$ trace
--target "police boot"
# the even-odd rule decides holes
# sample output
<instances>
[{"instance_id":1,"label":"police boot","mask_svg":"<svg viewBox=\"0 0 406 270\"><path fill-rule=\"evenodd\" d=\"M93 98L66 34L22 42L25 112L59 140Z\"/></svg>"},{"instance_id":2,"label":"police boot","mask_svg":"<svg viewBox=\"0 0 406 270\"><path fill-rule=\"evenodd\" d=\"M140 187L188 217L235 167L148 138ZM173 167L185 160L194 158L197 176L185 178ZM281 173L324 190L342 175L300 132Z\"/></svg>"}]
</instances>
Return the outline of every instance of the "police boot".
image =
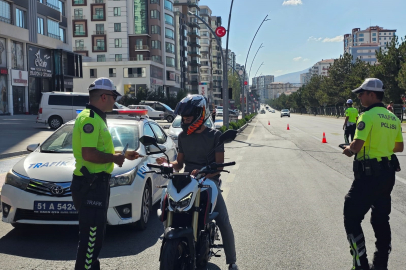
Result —
<instances>
[{"instance_id":1,"label":"police boot","mask_svg":"<svg viewBox=\"0 0 406 270\"><path fill-rule=\"evenodd\" d=\"M370 266L369 266L366 252L365 241L363 234L361 232L361 234L355 237L351 234L347 235L347 238L350 244L350 252L353 258L353 266L350 270L370 270Z\"/></svg>"},{"instance_id":2,"label":"police boot","mask_svg":"<svg viewBox=\"0 0 406 270\"><path fill-rule=\"evenodd\" d=\"M371 270L388 270L388 268L387 267L377 266L371 264L370 269Z\"/></svg>"}]
</instances>

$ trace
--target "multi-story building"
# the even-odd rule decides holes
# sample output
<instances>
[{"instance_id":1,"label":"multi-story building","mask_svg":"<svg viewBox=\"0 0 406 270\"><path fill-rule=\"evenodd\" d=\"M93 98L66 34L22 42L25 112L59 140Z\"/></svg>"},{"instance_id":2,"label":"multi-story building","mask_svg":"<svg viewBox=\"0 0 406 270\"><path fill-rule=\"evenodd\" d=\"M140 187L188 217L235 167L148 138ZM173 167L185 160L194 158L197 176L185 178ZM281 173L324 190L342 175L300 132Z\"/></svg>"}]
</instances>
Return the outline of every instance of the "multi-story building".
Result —
<instances>
[{"instance_id":1,"label":"multi-story building","mask_svg":"<svg viewBox=\"0 0 406 270\"><path fill-rule=\"evenodd\" d=\"M188 44L187 52L188 76L186 84L186 88L192 93L196 94L199 92L200 76L200 60L201 56L200 47L201 49L200 40L200 25L197 18L189 13L189 11L194 14L200 15L199 0L176 0L174 4L175 10L183 14L187 20L188 24L187 31L187 46Z\"/></svg>"},{"instance_id":2,"label":"multi-story building","mask_svg":"<svg viewBox=\"0 0 406 270\"><path fill-rule=\"evenodd\" d=\"M189 89L187 84L188 80L188 21L188 16L179 11L179 7L174 7L175 21L175 38L176 58L180 61L176 61L177 69L181 70L180 71L180 88L184 90Z\"/></svg>"},{"instance_id":3,"label":"multi-story building","mask_svg":"<svg viewBox=\"0 0 406 270\"><path fill-rule=\"evenodd\" d=\"M285 95L289 95L297 91L303 85L300 83L287 83L277 82L273 82L267 85L269 99L273 99L278 98L283 92Z\"/></svg>"},{"instance_id":4,"label":"multi-story building","mask_svg":"<svg viewBox=\"0 0 406 270\"><path fill-rule=\"evenodd\" d=\"M73 78L81 76L81 56L76 54L72 53L71 25L70 11L71 1L59 0L40 0L36 1L18 0L0 0L0 114L37 114L42 92L59 91L73 91Z\"/></svg>"},{"instance_id":5,"label":"multi-story building","mask_svg":"<svg viewBox=\"0 0 406 270\"><path fill-rule=\"evenodd\" d=\"M311 72L306 72L308 73L304 73L300 74L300 82L301 84L305 84L309 83L309 82L311 78Z\"/></svg>"},{"instance_id":6,"label":"multi-story building","mask_svg":"<svg viewBox=\"0 0 406 270\"><path fill-rule=\"evenodd\" d=\"M217 41L215 36L211 34L212 46L211 53L212 51L212 77L213 83L212 85L213 101L215 105L222 105L222 97L221 93L223 76L223 67L221 55L222 51L222 47L218 45ZM211 16L211 28L214 30L222 24L222 19L218 16ZM220 41L221 43L221 38Z\"/></svg>"},{"instance_id":7,"label":"multi-story building","mask_svg":"<svg viewBox=\"0 0 406 270\"><path fill-rule=\"evenodd\" d=\"M229 49L227 53L226 51L227 50L223 48L223 52L225 57L228 57L228 63L229 69L236 69L236 54L232 51Z\"/></svg>"},{"instance_id":8,"label":"multi-story building","mask_svg":"<svg viewBox=\"0 0 406 270\"><path fill-rule=\"evenodd\" d=\"M270 97L268 93L269 92L267 88L268 85L274 82L274 76L272 75L263 75L265 76L261 76L252 78L252 88L256 90L259 95L261 103L262 102L266 102L264 101L270 98Z\"/></svg>"},{"instance_id":9,"label":"multi-story building","mask_svg":"<svg viewBox=\"0 0 406 270\"><path fill-rule=\"evenodd\" d=\"M318 62L314 65L313 65L311 69L309 69L309 73L311 73L311 76L316 75L324 76L328 76L328 71L330 67L334 62L334 59L321 59L323 60Z\"/></svg>"},{"instance_id":10,"label":"multi-story building","mask_svg":"<svg viewBox=\"0 0 406 270\"><path fill-rule=\"evenodd\" d=\"M124 94L135 95L138 90L147 89L168 94L175 94L180 87L180 68L179 59L176 55L176 46L180 46L179 40L175 38L175 16L173 8L173 0L145 0L123 1L91 0L74 0L72 4L74 50L86 57L83 64L84 74L82 84L86 85L91 83L96 77L109 77L116 84L118 91Z\"/></svg>"},{"instance_id":11,"label":"multi-story building","mask_svg":"<svg viewBox=\"0 0 406 270\"><path fill-rule=\"evenodd\" d=\"M381 48L383 51L387 50L387 46L389 45L396 34L396 30L385 29L381 27L377 26L372 26L364 30L357 28L352 29L352 34L344 34L344 53L350 53L353 57L353 61L358 58L371 64L377 64L376 53Z\"/></svg>"},{"instance_id":12,"label":"multi-story building","mask_svg":"<svg viewBox=\"0 0 406 270\"><path fill-rule=\"evenodd\" d=\"M212 69L212 33L208 28L203 22L199 21L200 29L200 43L201 47L200 51L201 55L200 79L199 90L199 94L205 94L208 98L210 102L213 100L213 91L212 84L213 86ZM211 27L212 23L211 18L212 13L211 9L207 6L200 6L200 17Z\"/></svg>"}]
</instances>

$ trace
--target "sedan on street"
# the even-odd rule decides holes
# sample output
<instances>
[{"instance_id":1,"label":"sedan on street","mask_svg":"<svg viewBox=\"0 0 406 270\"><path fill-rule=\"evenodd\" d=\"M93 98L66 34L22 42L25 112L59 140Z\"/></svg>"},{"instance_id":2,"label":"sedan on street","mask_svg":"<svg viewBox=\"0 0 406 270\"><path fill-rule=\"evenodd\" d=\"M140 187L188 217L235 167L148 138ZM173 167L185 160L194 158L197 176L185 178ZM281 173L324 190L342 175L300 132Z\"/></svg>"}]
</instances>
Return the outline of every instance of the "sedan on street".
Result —
<instances>
[{"instance_id":1,"label":"sedan on street","mask_svg":"<svg viewBox=\"0 0 406 270\"><path fill-rule=\"evenodd\" d=\"M287 109L283 109L282 108L280 117L283 118L281 117L286 116L290 117L290 111Z\"/></svg>"}]
</instances>

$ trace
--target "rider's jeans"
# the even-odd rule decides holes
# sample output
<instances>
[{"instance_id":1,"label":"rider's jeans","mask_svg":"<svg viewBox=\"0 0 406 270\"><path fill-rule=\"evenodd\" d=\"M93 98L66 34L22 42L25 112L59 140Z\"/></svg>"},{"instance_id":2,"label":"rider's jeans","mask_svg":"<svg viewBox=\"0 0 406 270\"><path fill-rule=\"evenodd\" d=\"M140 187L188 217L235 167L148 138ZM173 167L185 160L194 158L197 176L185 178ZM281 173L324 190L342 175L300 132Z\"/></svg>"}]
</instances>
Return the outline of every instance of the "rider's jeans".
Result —
<instances>
[{"instance_id":1,"label":"rider's jeans","mask_svg":"<svg viewBox=\"0 0 406 270\"><path fill-rule=\"evenodd\" d=\"M231 264L236 262L235 242L233 230L230 222L228 213L226 205L224 199L220 190L218 186L218 181L212 181L215 182L218 189L218 196L216 205L214 211L220 213L216 219L216 223L220 230L222 238L226 260L226 264Z\"/></svg>"}]
</instances>

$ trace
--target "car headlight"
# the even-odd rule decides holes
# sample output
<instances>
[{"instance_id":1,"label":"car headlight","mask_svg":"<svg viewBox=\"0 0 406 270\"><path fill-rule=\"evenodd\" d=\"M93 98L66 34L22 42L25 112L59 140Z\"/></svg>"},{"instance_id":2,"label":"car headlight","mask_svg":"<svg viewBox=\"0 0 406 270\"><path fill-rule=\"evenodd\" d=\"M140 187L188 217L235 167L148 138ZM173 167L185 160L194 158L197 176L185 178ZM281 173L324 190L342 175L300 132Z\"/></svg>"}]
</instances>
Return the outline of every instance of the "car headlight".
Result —
<instances>
[{"instance_id":1,"label":"car headlight","mask_svg":"<svg viewBox=\"0 0 406 270\"><path fill-rule=\"evenodd\" d=\"M25 190L30 182L30 179L21 177L17 174L11 170L6 174L5 184L11 185L20 189Z\"/></svg>"},{"instance_id":2,"label":"car headlight","mask_svg":"<svg viewBox=\"0 0 406 270\"><path fill-rule=\"evenodd\" d=\"M192 198L193 193L192 192L190 193L177 202L176 203L170 195L169 196L169 202L171 206L175 212L180 212L189 206L190 203Z\"/></svg>"},{"instance_id":3,"label":"car headlight","mask_svg":"<svg viewBox=\"0 0 406 270\"><path fill-rule=\"evenodd\" d=\"M135 179L136 173L138 170L138 166L132 170L123 174L114 176L110 178L110 187L123 186L127 185L131 185Z\"/></svg>"}]
</instances>

